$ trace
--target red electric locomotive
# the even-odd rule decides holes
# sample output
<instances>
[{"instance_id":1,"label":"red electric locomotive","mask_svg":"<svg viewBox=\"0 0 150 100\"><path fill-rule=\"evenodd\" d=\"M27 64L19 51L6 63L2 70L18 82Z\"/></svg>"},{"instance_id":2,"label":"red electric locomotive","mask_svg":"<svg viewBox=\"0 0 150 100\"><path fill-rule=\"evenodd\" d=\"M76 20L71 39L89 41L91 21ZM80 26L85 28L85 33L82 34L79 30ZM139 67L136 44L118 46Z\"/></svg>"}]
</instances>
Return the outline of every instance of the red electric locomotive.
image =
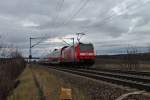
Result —
<instances>
[{"instance_id":1,"label":"red electric locomotive","mask_svg":"<svg viewBox=\"0 0 150 100\"><path fill-rule=\"evenodd\" d=\"M95 61L96 56L95 53L94 49L93 44L89 43L90 44L78 43L73 46L69 46L67 48L67 46L62 48L61 51L61 63L63 64L67 64L82 65L93 65Z\"/></svg>"},{"instance_id":2,"label":"red electric locomotive","mask_svg":"<svg viewBox=\"0 0 150 100\"><path fill-rule=\"evenodd\" d=\"M48 61L44 60L46 62L44 63L54 64L69 65L79 65L77 66L82 65L89 66L94 64L96 56L95 53L94 49L93 44L89 43L90 44L78 43L73 46L66 46L60 49L56 49L51 53L48 55Z\"/></svg>"}]
</instances>

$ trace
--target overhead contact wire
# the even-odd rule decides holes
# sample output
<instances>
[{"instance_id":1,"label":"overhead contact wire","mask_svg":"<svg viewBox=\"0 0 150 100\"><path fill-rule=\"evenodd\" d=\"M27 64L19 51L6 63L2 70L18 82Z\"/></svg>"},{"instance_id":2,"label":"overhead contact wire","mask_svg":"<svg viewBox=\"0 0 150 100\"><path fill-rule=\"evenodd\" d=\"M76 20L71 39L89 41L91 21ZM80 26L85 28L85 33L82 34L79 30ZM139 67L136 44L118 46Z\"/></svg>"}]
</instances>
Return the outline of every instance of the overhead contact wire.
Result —
<instances>
[{"instance_id":1,"label":"overhead contact wire","mask_svg":"<svg viewBox=\"0 0 150 100\"><path fill-rule=\"evenodd\" d=\"M72 16L69 20L63 23L63 25L65 25L71 22L69 21L73 21L71 20L78 15L81 11L83 9L85 9L83 8L87 5L90 0L86 0L83 4L81 7L80 5L80 7Z\"/></svg>"},{"instance_id":2,"label":"overhead contact wire","mask_svg":"<svg viewBox=\"0 0 150 100\"><path fill-rule=\"evenodd\" d=\"M59 4L58 5L56 8L56 11L58 8L57 14L53 22L54 22L54 26L55 25L58 18L59 18L60 12L62 9L64 2L64 0L61 0L63 1Z\"/></svg>"}]
</instances>

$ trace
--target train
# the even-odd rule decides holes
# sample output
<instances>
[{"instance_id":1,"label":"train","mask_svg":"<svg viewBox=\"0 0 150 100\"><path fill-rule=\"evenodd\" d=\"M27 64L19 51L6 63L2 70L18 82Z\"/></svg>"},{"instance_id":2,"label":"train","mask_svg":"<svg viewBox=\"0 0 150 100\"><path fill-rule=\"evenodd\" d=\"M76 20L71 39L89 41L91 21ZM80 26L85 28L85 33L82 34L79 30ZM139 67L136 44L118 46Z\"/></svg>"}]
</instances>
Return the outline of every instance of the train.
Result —
<instances>
[{"instance_id":1,"label":"train","mask_svg":"<svg viewBox=\"0 0 150 100\"><path fill-rule=\"evenodd\" d=\"M93 44L91 43L77 43L71 46L65 46L59 49L55 49L49 54L47 56L40 60L41 63L50 64L68 65L71 66L88 66L88 67L93 65L95 63L96 55Z\"/></svg>"}]
</instances>

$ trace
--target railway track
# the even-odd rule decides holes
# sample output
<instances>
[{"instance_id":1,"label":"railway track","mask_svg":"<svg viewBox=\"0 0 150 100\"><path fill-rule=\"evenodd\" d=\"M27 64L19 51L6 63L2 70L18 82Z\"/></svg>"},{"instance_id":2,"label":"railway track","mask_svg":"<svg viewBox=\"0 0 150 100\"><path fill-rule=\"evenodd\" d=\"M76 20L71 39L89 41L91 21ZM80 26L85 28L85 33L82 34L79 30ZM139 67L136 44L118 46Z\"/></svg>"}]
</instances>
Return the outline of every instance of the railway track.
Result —
<instances>
[{"instance_id":1,"label":"railway track","mask_svg":"<svg viewBox=\"0 0 150 100\"><path fill-rule=\"evenodd\" d=\"M145 75L144 72L141 72L141 75L140 72L134 73L136 74L129 72L130 73L126 72L121 72L121 71L116 72L104 70L87 69L76 69L68 68L70 69L65 68L51 67L49 68L54 68L54 69L70 73L75 74L86 77L98 80L100 80L108 82L119 85L127 86L133 88L139 89L140 90L144 90L150 92L150 77L148 73L148 71Z\"/></svg>"},{"instance_id":2,"label":"railway track","mask_svg":"<svg viewBox=\"0 0 150 100\"><path fill-rule=\"evenodd\" d=\"M109 72L121 73L128 74L136 75L145 76L149 76L150 78L150 72L146 71L126 71L113 69L100 69L90 68L90 70L97 70Z\"/></svg>"}]
</instances>

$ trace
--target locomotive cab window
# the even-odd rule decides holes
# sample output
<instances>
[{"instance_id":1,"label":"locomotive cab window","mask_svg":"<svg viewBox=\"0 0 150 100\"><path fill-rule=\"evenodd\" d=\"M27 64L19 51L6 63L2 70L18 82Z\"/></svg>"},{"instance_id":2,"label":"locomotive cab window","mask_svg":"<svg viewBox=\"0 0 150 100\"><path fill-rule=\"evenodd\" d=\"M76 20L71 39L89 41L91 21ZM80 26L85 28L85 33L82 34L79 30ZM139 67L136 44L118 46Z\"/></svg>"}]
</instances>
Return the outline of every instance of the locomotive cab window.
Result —
<instances>
[{"instance_id":1,"label":"locomotive cab window","mask_svg":"<svg viewBox=\"0 0 150 100\"><path fill-rule=\"evenodd\" d=\"M80 44L80 50L82 51L89 50L93 50L94 49L92 44Z\"/></svg>"}]
</instances>

